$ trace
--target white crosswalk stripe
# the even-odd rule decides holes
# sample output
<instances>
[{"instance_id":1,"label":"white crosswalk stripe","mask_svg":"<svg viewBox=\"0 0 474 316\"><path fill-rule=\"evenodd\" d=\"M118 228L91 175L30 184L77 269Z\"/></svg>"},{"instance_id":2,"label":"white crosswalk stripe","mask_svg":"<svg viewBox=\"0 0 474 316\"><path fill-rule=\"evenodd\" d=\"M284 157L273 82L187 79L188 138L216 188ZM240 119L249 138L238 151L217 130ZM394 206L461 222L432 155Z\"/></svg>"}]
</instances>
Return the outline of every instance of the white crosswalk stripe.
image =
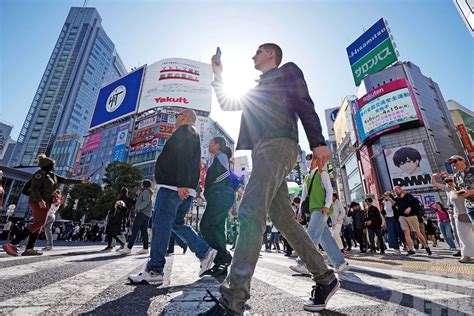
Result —
<instances>
[{"instance_id":1,"label":"white crosswalk stripe","mask_svg":"<svg viewBox=\"0 0 474 316\"><path fill-rule=\"evenodd\" d=\"M111 263L106 264L94 269L78 274L73 277L62 280L41 288L13 298L0 302L1 311L5 313L14 313L17 308L29 308L29 314L35 314L40 313L45 310L45 306L63 306L62 313L66 314L71 313L80 306L88 301L114 283L119 279L127 276L130 271L134 269L139 265L143 265L144 260L137 260L135 256L131 256L118 259Z\"/></svg>"},{"instance_id":2,"label":"white crosswalk stripe","mask_svg":"<svg viewBox=\"0 0 474 316\"><path fill-rule=\"evenodd\" d=\"M0 263L18 259L19 265L0 269L0 278L2 282L25 276L34 281L35 275L41 275L43 271L54 269L60 270L65 266L74 266L74 262L88 261L90 259L98 259L89 270L65 277L58 281L6 299L0 298L0 314L17 315L59 314L73 314L106 290L118 284L127 284L126 276L144 266L147 256L116 256L116 253L103 253L97 252L101 247L89 247L59 249L50 257L40 262L30 262L24 258L0 258ZM472 297L474 282L471 278L461 276L457 279L450 275L433 275L426 273L400 270L380 265L364 265L359 262L351 263L352 271L339 275L340 279L356 286L358 290L341 288L329 302L327 308L334 311L357 307L366 308L396 310L404 297L413 297L413 306L422 302L443 302L442 306L465 312L458 301ZM202 280L198 277L199 261L191 252L184 255L178 254L168 258L167 262L165 284L161 287L170 289L169 294L150 297L148 313L180 314L184 311L201 312L206 310L214 304L202 301L206 288L218 295L218 281L212 278ZM301 303L309 298L311 289L314 283L309 277L296 276L288 267L296 262L279 254L263 253L263 257L259 259L254 275L254 279L267 287L272 288ZM376 296L377 292L394 293L387 299ZM421 310L410 307L403 307L417 314ZM96 263L105 260L101 266ZM94 307L88 306L87 311Z\"/></svg>"}]
</instances>

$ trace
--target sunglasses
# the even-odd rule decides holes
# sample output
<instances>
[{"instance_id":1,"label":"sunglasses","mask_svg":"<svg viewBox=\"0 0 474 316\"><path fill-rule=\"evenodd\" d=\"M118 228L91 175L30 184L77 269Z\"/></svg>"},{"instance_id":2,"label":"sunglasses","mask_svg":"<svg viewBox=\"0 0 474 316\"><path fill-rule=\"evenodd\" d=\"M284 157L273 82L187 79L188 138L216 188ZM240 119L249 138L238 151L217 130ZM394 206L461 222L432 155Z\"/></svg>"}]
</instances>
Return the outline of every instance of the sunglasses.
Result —
<instances>
[{"instance_id":1,"label":"sunglasses","mask_svg":"<svg viewBox=\"0 0 474 316\"><path fill-rule=\"evenodd\" d=\"M451 179L448 179L443 181L446 183L450 183L455 182Z\"/></svg>"},{"instance_id":2,"label":"sunglasses","mask_svg":"<svg viewBox=\"0 0 474 316\"><path fill-rule=\"evenodd\" d=\"M456 160L452 160L451 159L450 164L453 164L459 161L462 161L459 159L454 159Z\"/></svg>"}]
</instances>

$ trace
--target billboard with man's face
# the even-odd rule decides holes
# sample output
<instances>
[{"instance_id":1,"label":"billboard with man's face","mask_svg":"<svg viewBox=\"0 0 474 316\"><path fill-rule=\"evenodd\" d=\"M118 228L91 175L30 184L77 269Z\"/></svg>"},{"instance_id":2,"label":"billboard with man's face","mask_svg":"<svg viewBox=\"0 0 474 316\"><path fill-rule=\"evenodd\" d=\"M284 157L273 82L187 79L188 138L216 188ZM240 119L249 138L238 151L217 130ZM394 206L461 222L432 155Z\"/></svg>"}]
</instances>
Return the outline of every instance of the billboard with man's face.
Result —
<instances>
[{"instance_id":1,"label":"billboard with man's face","mask_svg":"<svg viewBox=\"0 0 474 316\"><path fill-rule=\"evenodd\" d=\"M392 183L392 186L399 186L405 189L415 189L431 187L431 178L432 170L430 166L426 152L422 143L418 143L385 149L384 152Z\"/></svg>"}]
</instances>

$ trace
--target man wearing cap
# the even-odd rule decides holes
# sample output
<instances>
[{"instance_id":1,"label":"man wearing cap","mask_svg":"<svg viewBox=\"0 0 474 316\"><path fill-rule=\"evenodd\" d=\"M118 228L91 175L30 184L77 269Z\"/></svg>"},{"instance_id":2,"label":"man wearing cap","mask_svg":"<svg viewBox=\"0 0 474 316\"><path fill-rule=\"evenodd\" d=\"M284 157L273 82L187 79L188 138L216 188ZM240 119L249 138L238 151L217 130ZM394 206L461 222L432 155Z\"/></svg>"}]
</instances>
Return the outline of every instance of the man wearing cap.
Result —
<instances>
[{"instance_id":1,"label":"man wearing cap","mask_svg":"<svg viewBox=\"0 0 474 316\"><path fill-rule=\"evenodd\" d=\"M34 256L43 254L34 249L35 243L42 228L45 224L52 201L53 196L58 184L77 184L81 183L85 184L89 182L89 179L77 180L65 178L59 176L54 173L55 161L43 154L38 155L38 166L41 168L33 176L31 180L31 191L29 197L29 206L32 212L33 222L29 225L21 232L9 243L2 246L5 252L12 256L18 256L17 245L28 237L28 243L25 250L21 256Z\"/></svg>"},{"instance_id":2,"label":"man wearing cap","mask_svg":"<svg viewBox=\"0 0 474 316\"><path fill-rule=\"evenodd\" d=\"M458 155L452 155L447 161L456 171L454 176L455 192L456 195L465 199L464 201L467 213L470 218L474 227L474 167L468 167L465 160L462 156Z\"/></svg>"}]
</instances>

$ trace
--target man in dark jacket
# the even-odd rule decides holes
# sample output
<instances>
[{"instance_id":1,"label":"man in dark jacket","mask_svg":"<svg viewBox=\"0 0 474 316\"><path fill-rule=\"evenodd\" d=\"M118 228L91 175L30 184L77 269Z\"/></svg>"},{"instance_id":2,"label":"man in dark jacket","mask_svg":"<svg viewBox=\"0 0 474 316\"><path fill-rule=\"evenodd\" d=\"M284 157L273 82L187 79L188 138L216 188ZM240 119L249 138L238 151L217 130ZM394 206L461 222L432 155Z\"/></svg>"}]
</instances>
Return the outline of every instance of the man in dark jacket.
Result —
<instances>
[{"instance_id":1,"label":"man in dark jacket","mask_svg":"<svg viewBox=\"0 0 474 316\"><path fill-rule=\"evenodd\" d=\"M371 252L376 252L375 236L377 236L378 241L380 245L380 250L381 254L384 254L386 249L385 243L383 239L382 230L382 217L378 208L373 205L373 199L369 197L364 200L367 206L367 212L366 225L368 229L369 239L370 240Z\"/></svg>"},{"instance_id":2,"label":"man in dark jacket","mask_svg":"<svg viewBox=\"0 0 474 316\"><path fill-rule=\"evenodd\" d=\"M29 225L19 234L15 238L12 242L3 246L3 248L10 256L18 256L17 245L28 237L28 243L25 250L21 256L34 256L43 254L34 249L35 243L42 228L45 224L52 201L54 192L57 188L57 185L62 183L67 184L77 184L81 183L85 184L89 182L89 179L77 180L60 177L54 173L55 160L49 158L43 154L38 155L38 166L41 168L33 176L31 180L31 189L28 201L33 217L33 222Z\"/></svg>"},{"instance_id":3,"label":"man in dark jacket","mask_svg":"<svg viewBox=\"0 0 474 316\"><path fill-rule=\"evenodd\" d=\"M350 205L350 210L347 215L353 218L354 235L359 245L361 253L365 253L367 249L367 239L365 230L365 226L366 212L361 208L360 204L356 202L352 202Z\"/></svg>"},{"instance_id":4,"label":"man in dark jacket","mask_svg":"<svg viewBox=\"0 0 474 316\"><path fill-rule=\"evenodd\" d=\"M145 282L159 284L163 284L163 272L166 261L165 257L172 231L180 237L185 240L192 252L194 252L201 262L200 276L210 268L216 255L217 251L209 246L194 230L191 225L184 225L184 218L190 209L193 197L196 197L196 189L199 183L201 154L200 147L200 137L194 126L196 119L196 113L190 109L185 109L177 114L176 123L176 129L172 136L165 145L162 152L158 158L155 167L155 177L158 188L152 222L152 237L150 258L144 271L128 277L132 283L140 283Z\"/></svg>"},{"instance_id":5,"label":"man in dark jacket","mask_svg":"<svg viewBox=\"0 0 474 316\"><path fill-rule=\"evenodd\" d=\"M282 58L282 51L279 45L268 43L259 46L253 59L255 68L262 72L257 86L239 100L232 100L225 95L222 74L222 65L217 56L213 56L212 65L215 78L213 84L218 101L222 109L228 111L242 111L240 132L236 149L252 150L252 158L253 170L239 209L240 233L229 274L220 288L222 296L217 304L208 313L243 313L245 302L250 298L250 285L261 248L267 215L270 217L277 230L281 232L303 260L311 273L316 283L312 298L304 304L304 310L317 311L324 309L327 302L337 290L340 285L332 270L328 269L323 258L301 225L297 223L288 196L288 190L285 178L296 162L298 154L298 138L297 119L301 119L314 157L321 168L330 159L331 153L326 146L318 116L315 111L302 71L293 63L286 64L279 68Z\"/></svg>"}]
</instances>

